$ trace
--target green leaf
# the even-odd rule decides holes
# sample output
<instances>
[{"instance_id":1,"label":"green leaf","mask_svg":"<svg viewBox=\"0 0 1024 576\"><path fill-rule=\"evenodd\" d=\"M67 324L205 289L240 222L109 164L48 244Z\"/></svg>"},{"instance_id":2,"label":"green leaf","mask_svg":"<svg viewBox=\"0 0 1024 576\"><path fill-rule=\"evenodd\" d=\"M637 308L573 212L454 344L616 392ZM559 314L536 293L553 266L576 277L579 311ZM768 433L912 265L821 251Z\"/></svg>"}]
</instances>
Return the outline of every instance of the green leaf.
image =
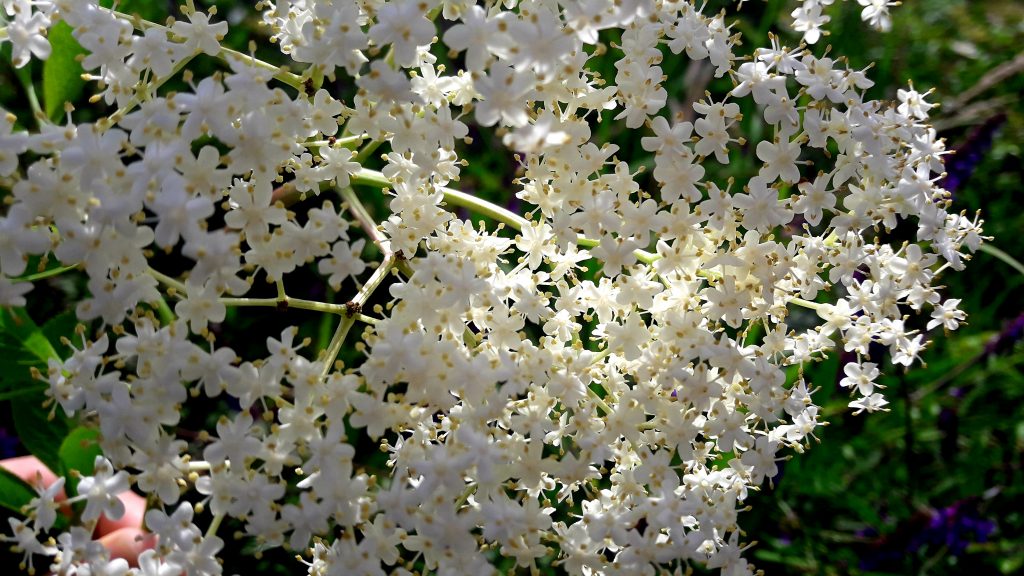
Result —
<instances>
[{"instance_id":1,"label":"green leaf","mask_svg":"<svg viewBox=\"0 0 1024 576\"><path fill-rule=\"evenodd\" d=\"M22 514L21 509L37 496L36 491L27 483L6 469L0 468L0 506L18 514Z\"/></svg>"},{"instance_id":2,"label":"green leaf","mask_svg":"<svg viewBox=\"0 0 1024 576\"><path fill-rule=\"evenodd\" d=\"M76 315L73 310L69 310L52 318L45 322L41 329L44 335L55 349L62 359L67 359L73 353L73 349L61 342L61 337L65 337L74 342L76 341L75 334L75 329L79 323ZM80 340L77 344L81 345Z\"/></svg>"},{"instance_id":3,"label":"green leaf","mask_svg":"<svg viewBox=\"0 0 1024 576\"><path fill-rule=\"evenodd\" d=\"M12 352L17 353L21 360L28 361L32 363L45 365L49 359L58 357L56 351L42 331L22 308L9 308L0 312L0 353L6 355Z\"/></svg>"},{"instance_id":4,"label":"green leaf","mask_svg":"<svg viewBox=\"0 0 1024 576\"><path fill-rule=\"evenodd\" d=\"M78 480L70 471L77 471L83 476L93 475L94 469L95 457L102 454L98 441L99 437L99 431L93 428L84 427L80 426L70 431L61 444L58 453L60 464L60 474L66 477L66 489L69 496L77 495L77 484Z\"/></svg>"},{"instance_id":5,"label":"green leaf","mask_svg":"<svg viewBox=\"0 0 1024 576\"><path fill-rule=\"evenodd\" d=\"M23 309L0 309L0 399L9 400L14 428L24 447L53 471L59 470L58 450L68 431L68 421L59 410L51 420L49 410L43 407L46 387L33 380L30 374L30 368L34 367L45 370L49 359L59 357L44 329L39 327ZM48 329L54 334L67 330L68 319L59 316L48 323Z\"/></svg>"},{"instance_id":6,"label":"green leaf","mask_svg":"<svg viewBox=\"0 0 1024 576\"><path fill-rule=\"evenodd\" d=\"M0 392L0 401L6 401L17 397L34 395L40 398L45 394L46 385L35 384L31 385L20 386L14 389Z\"/></svg>"},{"instance_id":7,"label":"green leaf","mask_svg":"<svg viewBox=\"0 0 1024 576\"><path fill-rule=\"evenodd\" d=\"M49 358L58 358L58 354L44 333L24 310L19 308L0 309L0 392L6 393L19 390L24 387L32 385L30 368L35 367L45 371Z\"/></svg>"},{"instance_id":8,"label":"green leaf","mask_svg":"<svg viewBox=\"0 0 1024 576\"><path fill-rule=\"evenodd\" d=\"M76 57L86 52L72 35L72 28L66 23L62 21L52 27L48 36L53 51L43 66L43 97L46 115L52 120L56 120L63 114L65 102L75 102L81 95L85 83L81 77L83 70Z\"/></svg>"},{"instance_id":9,"label":"green leaf","mask_svg":"<svg viewBox=\"0 0 1024 576\"><path fill-rule=\"evenodd\" d=\"M43 396L25 395L11 398L11 409L15 430L24 447L48 467L55 472L60 470L60 461L58 453L63 441L68 434L69 426L67 418L58 410L53 419L48 418L50 411L42 407Z\"/></svg>"},{"instance_id":10,"label":"green leaf","mask_svg":"<svg viewBox=\"0 0 1024 576\"><path fill-rule=\"evenodd\" d=\"M81 76L84 71L76 57L87 53L73 36L73 30L66 22L60 21L49 30L48 38L52 48L50 57L44 62L42 75L44 108L45 115L56 122L64 113L64 102L74 102L80 98L84 89L85 83ZM158 21L168 16L166 10L155 0L125 0L119 3L118 9L127 14L137 14L145 20ZM100 4L108 9L113 6L113 0L104 0Z\"/></svg>"}]
</instances>

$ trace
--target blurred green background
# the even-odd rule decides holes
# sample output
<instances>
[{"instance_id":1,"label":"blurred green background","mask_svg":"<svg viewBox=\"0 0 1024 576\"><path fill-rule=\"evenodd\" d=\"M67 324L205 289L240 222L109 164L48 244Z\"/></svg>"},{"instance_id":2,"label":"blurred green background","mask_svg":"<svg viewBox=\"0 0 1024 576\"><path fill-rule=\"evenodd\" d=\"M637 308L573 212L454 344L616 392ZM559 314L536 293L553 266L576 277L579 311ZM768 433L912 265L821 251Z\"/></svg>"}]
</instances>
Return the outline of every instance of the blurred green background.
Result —
<instances>
[{"instance_id":1,"label":"blurred green background","mask_svg":"<svg viewBox=\"0 0 1024 576\"><path fill-rule=\"evenodd\" d=\"M891 413L853 417L846 408L849 397L836 386L844 357L811 367L807 373L830 425L818 433L822 444L782 465L780 475L749 499L752 509L740 516L748 541L758 541L746 556L769 574L1024 574L1024 352L1019 342L1024 333L1024 276L1006 260L1024 260L1024 165L1021 148L1024 143L1024 1L908 0L893 10L893 30L887 34L870 30L859 20L860 6L852 0L829 7L831 33L815 49L831 44L833 55L844 55L857 70L875 62L869 75L876 83L867 96L890 99L911 80L918 91L933 89L933 122L948 149L946 187L953 191L955 210L983 211L986 232L1009 259L979 252L964 272L943 277L947 298L961 298L970 323L947 337L937 333L923 358L927 365L905 374L889 365L884 381ZM481 133L466 154L471 162L459 187L511 204L511 155L497 151L493 134ZM60 334L75 323L65 312L83 288L73 277L63 276L40 282L30 297L29 314L50 333ZM786 25L795 1L748 0L736 28L746 36L740 55L760 44L766 31L774 30L792 47L798 40ZM664 66L672 111L682 111L707 88L719 95L731 87L727 79L713 80L701 69L688 70L683 60L668 53ZM273 54L248 2L221 1L214 3L235 28L225 43L244 51L250 38L262 45L257 54ZM43 84L46 72L37 62L20 77L6 64L0 64L0 105L30 123L22 80ZM625 131L606 123L595 130L595 137L620 144L620 157L638 165L650 162L638 145L642 131ZM255 322L233 316L231 332L218 337L241 353L263 354L263 337L244 343L232 342L230 336L245 334ZM159 20L174 12L174 3L161 0L125 0L120 7ZM722 183L727 176L747 177L754 164L735 154L727 170L709 170L709 176ZM276 335L285 324L305 319L281 315L259 320L260 334ZM328 338L333 326L310 315L302 330L316 339ZM12 429L0 428L0 448L7 455L25 451ZM192 428L210 428L220 406L212 406L209 423L200 412L187 415ZM756 111L745 109L744 136L757 143ZM307 297L331 299L311 273ZM250 568L261 571L291 556L281 551ZM199 58L197 77L220 67L217 63ZM245 560L238 556L227 561L228 572L243 571ZM10 401L0 403L0 421L11 422ZM87 105L79 101L76 122L90 117ZM352 87L341 79L333 89L344 94ZM732 2L710 1L706 14ZM67 96L74 101L82 88L71 86ZM383 215L383 201L370 208ZM605 75L614 77L610 61Z\"/></svg>"}]
</instances>

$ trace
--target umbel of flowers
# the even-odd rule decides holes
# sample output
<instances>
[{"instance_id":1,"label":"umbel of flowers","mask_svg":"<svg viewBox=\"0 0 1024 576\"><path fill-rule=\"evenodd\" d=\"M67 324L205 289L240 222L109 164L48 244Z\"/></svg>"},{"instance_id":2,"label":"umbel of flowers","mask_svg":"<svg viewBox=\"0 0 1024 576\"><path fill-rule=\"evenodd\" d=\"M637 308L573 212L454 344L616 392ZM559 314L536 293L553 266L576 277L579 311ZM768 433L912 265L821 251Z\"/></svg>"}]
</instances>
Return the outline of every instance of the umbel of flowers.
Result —
<instances>
[{"instance_id":1,"label":"umbel of flowers","mask_svg":"<svg viewBox=\"0 0 1024 576\"><path fill-rule=\"evenodd\" d=\"M314 574L490 574L504 558L523 568L552 564L570 574L642 574L694 564L747 575L740 511L749 492L777 474L777 460L805 448L821 423L813 389L796 368L843 351L857 353L843 380L856 412L885 409L868 346L884 346L895 365L912 366L927 342L907 315L930 315L928 326L955 329L965 316L932 286L939 272L958 268L982 240L978 219L948 212L947 193L937 186L944 144L926 123L930 104L911 87L894 103L864 100L869 77L817 49L830 0L804 0L791 13L804 41L789 48L776 36L745 39L764 46L743 52L727 13L707 13L700 2L662 0L469 2L464 0L264 0L256 4L277 48L292 61L285 69L220 46L229 25L185 2L183 20L151 23L84 0L1 0L14 66L49 56L48 29L65 21L86 53L80 61L95 90L93 122L50 124L25 133L9 113L0 124L0 178L9 195L0 217L0 305L22 307L31 296L29 257L41 255L88 274L88 290L75 309L83 324L71 356L39 372L55 409L98 426L103 456L72 498L87 505L68 528L55 523L54 489L43 490L5 535L36 569L64 574L221 574L218 552L240 543L217 531L231 517L249 547L290 547ZM241 358L208 330L234 306L256 314L260 306L334 313L340 322L326 349L317 350L290 328L268 339L264 358ZM470 126L494 131L520 167L513 188L520 214L457 189ZM121 514L116 495L132 488L149 497L146 526L159 540L132 569L91 539L97 518ZM716 78L731 77L733 89L694 102L689 121L669 113L662 58L708 61ZM191 444L175 434L184 408L200 395L239 406ZM642 189L639 162L594 135L602 118L642 133L641 148L653 157L653 183ZM309 268L332 287L357 287L331 303L289 297L289 276ZM745 154L757 157L750 178L715 182L705 167L732 163ZM749 143L740 132L740 99L750 98L767 139ZM369 472L352 436L374 439L387 454L386 469ZM890 1L858 0L869 23L885 29ZM199 54L222 60L222 71L200 79L188 67ZM382 194L390 198L390 216L374 221L365 199ZM159 270L152 261L164 251L179 255L187 270ZM335 361L343 347L357 347L362 362L346 368ZM277 284L276 298L247 297L254 282ZM183 74L190 90L167 92L163 82ZM614 78L594 72L597 60L614 58ZM456 208L496 224L478 227L457 216ZM319 200L297 214L285 204L314 196ZM786 324L799 307L819 321ZM352 87L343 101L323 85ZM363 167L374 154L385 162L379 171ZM362 307L374 293L388 305ZM372 242L378 263L363 260Z\"/></svg>"}]
</instances>

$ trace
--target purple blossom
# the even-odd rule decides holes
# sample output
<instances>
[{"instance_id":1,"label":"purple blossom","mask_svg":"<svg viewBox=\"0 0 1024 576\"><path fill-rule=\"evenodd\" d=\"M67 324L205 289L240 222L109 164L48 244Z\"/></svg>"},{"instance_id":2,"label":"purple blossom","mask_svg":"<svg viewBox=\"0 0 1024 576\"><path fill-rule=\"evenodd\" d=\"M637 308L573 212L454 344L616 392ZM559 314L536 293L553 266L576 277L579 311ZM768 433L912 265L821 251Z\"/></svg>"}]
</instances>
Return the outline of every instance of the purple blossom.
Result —
<instances>
[{"instance_id":1,"label":"purple blossom","mask_svg":"<svg viewBox=\"0 0 1024 576\"><path fill-rule=\"evenodd\" d=\"M995 132L1006 122L1007 117L1005 113L1000 113L986 121L972 132L963 143L954 150L952 154L946 157L945 162L946 176L939 182L939 186L953 194L967 181L992 145Z\"/></svg>"},{"instance_id":2,"label":"purple blossom","mask_svg":"<svg viewBox=\"0 0 1024 576\"><path fill-rule=\"evenodd\" d=\"M1005 352L1010 349L1013 345L1024 337L1024 313L1022 313L1008 323L1000 333L992 338L987 342L983 353L983 357L987 357Z\"/></svg>"}]
</instances>

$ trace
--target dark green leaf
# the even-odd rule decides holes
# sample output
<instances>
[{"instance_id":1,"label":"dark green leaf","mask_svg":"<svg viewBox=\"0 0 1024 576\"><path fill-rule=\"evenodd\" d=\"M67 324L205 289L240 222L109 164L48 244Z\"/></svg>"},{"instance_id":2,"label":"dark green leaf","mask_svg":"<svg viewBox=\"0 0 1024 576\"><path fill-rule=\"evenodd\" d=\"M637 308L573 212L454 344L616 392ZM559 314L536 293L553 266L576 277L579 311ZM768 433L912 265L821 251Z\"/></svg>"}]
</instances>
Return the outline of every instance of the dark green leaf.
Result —
<instances>
[{"instance_id":1,"label":"dark green leaf","mask_svg":"<svg viewBox=\"0 0 1024 576\"><path fill-rule=\"evenodd\" d=\"M43 395L23 395L11 399L11 409L15 430L24 447L53 471L60 470L59 448L67 435L69 427L68 421L58 409L53 419L48 418L50 411L42 406Z\"/></svg>"},{"instance_id":2,"label":"dark green leaf","mask_svg":"<svg viewBox=\"0 0 1024 576\"><path fill-rule=\"evenodd\" d=\"M102 454L98 441L99 433L95 428L78 427L70 431L61 444L59 449L60 473L67 478L66 488L69 496L77 494L77 479L69 472L76 471L86 477L94 472L95 457Z\"/></svg>"},{"instance_id":3,"label":"dark green leaf","mask_svg":"<svg viewBox=\"0 0 1024 576\"><path fill-rule=\"evenodd\" d=\"M45 370L49 358L57 358L58 354L44 333L33 321L23 309L17 308L0 309L0 392L16 392L33 384L29 368L34 367Z\"/></svg>"},{"instance_id":4,"label":"dark green leaf","mask_svg":"<svg viewBox=\"0 0 1024 576\"><path fill-rule=\"evenodd\" d=\"M0 467L0 506L16 513L21 514L21 510L23 506L29 503L29 501L37 496L35 490L28 484L12 473Z\"/></svg>"},{"instance_id":5,"label":"dark green leaf","mask_svg":"<svg viewBox=\"0 0 1024 576\"><path fill-rule=\"evenodd\" d=\"M52 120L57 120L64 112L64 102L75 102L80 96L85 84L81 77L83 70L76 57L85 52L72 35L72 28L62 20L52 27L48 37L53 50L43 67L43 97L46 115Z\"/></svg>"},{"instance_id":6,"label":"dark green leaf","mask_svg":"<svg viewBox=\"0 0 1024 576\"><path fill-rule=\"evenodd\" d=\"M79 322L75 313L73 310L69 310L48 320L41 328L43 333L62 359L68 358L73 352L71 348L61 343L61 337L65 337L75 343L75 329ZM81 342L77 343L81 346Z\"/></svg>"},{"instance_id":7,"label":"dark green leaf","mask_svg":"<svg viewBox=\"0 0 1024 576\"><path fill-rule=\"evenodd\" d=\"M6 401L14 398L33 395L38 398L42 398L45 392L46 386L36 383L29 385L19 386L13 389L0 392L0 401Z\"/></svg>"},{"instance_id":8,"label":"dark green leaf","mask_svg":"<svg viewBox=\"0 0 1024 576\"><path fill-rule=\"evenodd\" d=\"M22 308L9 308L0 312L0 352L5 356L12 352L17 353L23 360L28 360L33 364L40 364L45 365L48 359L58 357L55 350L41 330Z\"/></svg>"}]
</instances>

